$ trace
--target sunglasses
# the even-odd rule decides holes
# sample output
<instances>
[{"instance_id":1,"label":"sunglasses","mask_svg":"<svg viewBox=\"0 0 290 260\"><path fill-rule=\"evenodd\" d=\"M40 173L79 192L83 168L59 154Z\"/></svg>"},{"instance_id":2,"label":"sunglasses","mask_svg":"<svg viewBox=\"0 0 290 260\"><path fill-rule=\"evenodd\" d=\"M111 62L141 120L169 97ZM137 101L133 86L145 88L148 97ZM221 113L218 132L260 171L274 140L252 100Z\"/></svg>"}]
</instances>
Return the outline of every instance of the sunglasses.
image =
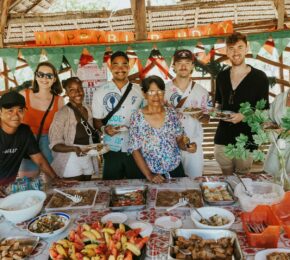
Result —
<instances>
[{"instance_id":1,"label":"sunglasses","mask_svg":"<svg viewBox=\"0 0 290 260\"><path fill-rule=\"evenodd\" d=\"M157 95L161 95L160 96L164 94L164 91L160 90L148 90L147 93L149 96Z\"/></svg>"},{"instance_id":2,"label":"sunglasses","mask_svg":"<svg viewBox=\"0 0 290 260\"><path fill-rule=\"evenodd\" d=\"M44 73L39 71L35 73L38 78L40 78L53 79L54 78L54 74L50 73Z\"/></svg>"},{"instance_id":3,"label":"sunglasses","mask_svg":"<svg viewBox=\"0 0 290 260\"><path fill-rule=\"evenodd\" d=\"M85 122L82 118L81 120L81 123L85 129L87 134L89 135L87 136L91 136L92 134L92 132L86 121Z\"/></svg>"}]
</instances>

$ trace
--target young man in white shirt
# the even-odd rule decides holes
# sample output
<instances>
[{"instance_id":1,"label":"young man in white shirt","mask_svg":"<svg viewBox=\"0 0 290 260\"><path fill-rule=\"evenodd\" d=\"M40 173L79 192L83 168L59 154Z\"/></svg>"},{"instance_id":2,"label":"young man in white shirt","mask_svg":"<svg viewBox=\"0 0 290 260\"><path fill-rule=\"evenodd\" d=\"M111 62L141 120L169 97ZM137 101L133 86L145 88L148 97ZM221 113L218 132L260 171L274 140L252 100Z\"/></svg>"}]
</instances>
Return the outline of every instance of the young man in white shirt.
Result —
<instances>
[{"instance_id":1,"label":"young man in white shirt","mask_svg":"<svg viewBox=\"0 0 290 260\"><path fill-rule=\"evenodd\" d=\"M190 140L191 145L196 145L196 153L190 153L186 151L182 151L182 162L186 175L193 177L201 176L203 171L203 152L202 148L203 134L203 130L199 120L199 118L194 118L187 114L181 112L186 108L199 108L206 111L208 99L208 91L200 85L194 82L191 77L194 68L193 61L193 55L191 51L186 49L181 50L177 50L174 55L173 67L176 74L176 77L170 82L166 86L165 98L169 105L175 106L180 113L180 119L184 128L185 133Z\"/></svg>"},{"instance_id":2,"label":"young man in white shirt","mask_svg":"<svg viewBox=\"0 0 290 260\"><path fill-rule=\"evenodd\" d=\"M92 109L95 127L103 131L104 135L104 143L110 145L110 151L104 155L104 160L103 179L121 179L126 178L130 179L137 178L144 178L144 175L140 171L131 155L127 153L128 147L128 131L120 131L120 126L124 126L129 127L130 118L133 112L140 108L141 104L143 101L143 95L139 86L134 84L131 84L128 79L129 69L130 71L128 55L121 51L117 51L111 55L111 71L113 76L113 80L104 84L98 89L96 91L93 96ZM104 123L104 119L117 105L128 88L131 88L126 98L119 109Z\"/></svg>"}]
</instances>

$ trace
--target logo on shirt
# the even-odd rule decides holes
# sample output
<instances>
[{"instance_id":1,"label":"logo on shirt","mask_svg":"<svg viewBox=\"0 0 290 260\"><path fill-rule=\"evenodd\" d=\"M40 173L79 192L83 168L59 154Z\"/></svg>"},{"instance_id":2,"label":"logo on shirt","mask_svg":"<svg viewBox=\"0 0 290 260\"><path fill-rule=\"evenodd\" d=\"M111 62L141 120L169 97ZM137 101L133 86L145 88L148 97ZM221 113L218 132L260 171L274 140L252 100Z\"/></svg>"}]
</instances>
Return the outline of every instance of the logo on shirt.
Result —
<instances>
[{"instance_id":1,"label":"logo on shirt","mask_svg":"<svg viewBox=\"0 0 290 260\"><path fill-rule=\"evenodd\" d=\"M132 104L133 106L136 101L137 99L137 96L132 96Z\"/></svg>"},{"instance_id":2,"label":"logo on shirt","mask_svg":"<svg viewBox=\"0 0 290 260\"><path fill-rule=\"evenodd\" d=\"M2 152L4 154L13 154L17 152L18 148L9 148L11 149L7 149Z\"/></svg>"},{"instance_id":3,"label":"logo on shirt","mask_svg":"<svg viewBox=\"0 0 290 260\"><path fill-rule=\"evenodd\" d=\"M121 97L118 93L112 92L108 93L104 96L103 102L103 106L104 105L107 111L112 111L114 108L118 103Z\"/></svg>"},{"instance_id":4,"label":"logo on shirt","mask_svg":"<svg viewBox=\"0 0 290 260\"><path fill-rule=\"evenodd\" d=\"M182 96L180 95L176 92L174 93L173 94L170 98L170 103L174 105L175 106L178 104Z\"/></svg>"}]
</instances>

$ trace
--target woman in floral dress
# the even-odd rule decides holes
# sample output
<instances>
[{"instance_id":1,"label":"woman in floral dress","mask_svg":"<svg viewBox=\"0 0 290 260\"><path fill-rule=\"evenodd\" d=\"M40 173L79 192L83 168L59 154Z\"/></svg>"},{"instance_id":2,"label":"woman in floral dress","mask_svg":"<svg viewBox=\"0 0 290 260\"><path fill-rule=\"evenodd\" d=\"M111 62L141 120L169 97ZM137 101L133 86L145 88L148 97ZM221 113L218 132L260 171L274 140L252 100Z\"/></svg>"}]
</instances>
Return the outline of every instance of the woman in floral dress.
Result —
<instances>
[{"instance_id":1,"label":"woman in floral dress","mask_svg":"<svg viewBox=\"0 0 290 260\"><path fill-rule=\"evenodd\" d=\"M138 166L146 178L151 182L156 183L160 183L164 182L165 178L174 177L185 177L184 170L181 161L180 149L190 152L196 152L196 143L190 144L187 142L188 138L183 135L184 131L174 109L170 108L164 106L164 95L165 85L163 80L157 76L150 76L142 81L141 87L148 105L132 114L130 125L129 152L131 152Z\"/></svg>"}]
</instances>

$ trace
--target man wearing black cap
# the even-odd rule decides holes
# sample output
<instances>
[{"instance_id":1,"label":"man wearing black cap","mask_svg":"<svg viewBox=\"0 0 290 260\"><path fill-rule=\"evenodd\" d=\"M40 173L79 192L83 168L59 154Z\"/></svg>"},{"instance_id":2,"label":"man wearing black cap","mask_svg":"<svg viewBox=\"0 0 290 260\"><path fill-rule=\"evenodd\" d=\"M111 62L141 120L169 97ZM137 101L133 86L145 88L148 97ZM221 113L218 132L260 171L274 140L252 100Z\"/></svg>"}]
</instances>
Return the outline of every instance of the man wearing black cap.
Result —
<instances>
[{"instance_id":1,"label":"man wearing black cap","mask_svg":"<svg viewBox=\"0 0 290 260\"><path fill-rule=\"evenodd\" d=\"M27 125L21 123L25 112L25 100L23 96L14 91L10 91L2 96L0 99L0 186L8 184L12 182L16 179L20 164L23 158L27 155L37 164L43 172L55 181L59 179L54 171L40 152L38 145L30 129Z\"/></svg>"},{"instance_id":2,"label":"man wearing black cap","mask_svg":"<svg viewBox=\"0 0 290 260\"><path fill-rule=\"evenodd\" d=\"M165 98L169 104L173 105L180 113L181 121L186 135L190 141L189 148L191 149L186 151L181 151L182 155L182 162L186 175L193 177L201 176L203 171L203 152L202 148L203 134L203 130L199 121L202 118L203 110L207 110L208 94L207 90L195 82L190 78L194 68L193 61L193 56L192 51L185 49L175 51L173 59L173 66L176 76L173 80L166 85L166 89ZM187 108L196 110L197 112L194 117L182 112Z\"/></svg>"}]
</instances>

